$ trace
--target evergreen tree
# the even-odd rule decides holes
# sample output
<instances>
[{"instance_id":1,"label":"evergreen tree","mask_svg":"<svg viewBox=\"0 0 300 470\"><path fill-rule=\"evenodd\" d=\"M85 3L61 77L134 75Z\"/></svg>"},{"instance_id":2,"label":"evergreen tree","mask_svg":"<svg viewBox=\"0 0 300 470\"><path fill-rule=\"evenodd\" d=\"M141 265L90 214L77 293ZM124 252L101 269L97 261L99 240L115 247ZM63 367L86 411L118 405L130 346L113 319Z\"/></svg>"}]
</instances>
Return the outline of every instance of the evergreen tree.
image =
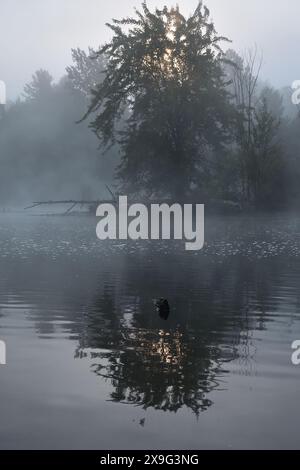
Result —
<instances>
[{"instance_id":1,"label":"evergreen tree","mask_svg":"<svg viewBox=\"0 0 300 470\"><path fill-rule=\"evenodd\" d=\"M41 99L48 100L53 90L53 78L47 70L39 69L41 70L36 71L32 77L32 81L28 84L25 85L23 94L26 100L30 101L41 100Z\"/></svg>"}]
</instances>

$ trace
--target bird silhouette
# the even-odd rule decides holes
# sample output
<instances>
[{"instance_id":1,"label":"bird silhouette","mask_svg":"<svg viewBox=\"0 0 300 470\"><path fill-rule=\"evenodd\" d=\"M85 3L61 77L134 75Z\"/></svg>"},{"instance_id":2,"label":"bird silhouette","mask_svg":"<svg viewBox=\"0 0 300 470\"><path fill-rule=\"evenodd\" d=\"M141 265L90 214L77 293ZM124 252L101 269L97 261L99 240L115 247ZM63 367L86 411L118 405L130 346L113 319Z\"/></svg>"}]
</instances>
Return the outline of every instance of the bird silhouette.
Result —
<instances>
[{"instance_id":1,"label":"bird silhouette","mask_svg":"<svg viewBox=\"0 0 300 470\"><path fill-rule=\"evenodd\" d=\"M160 317L161 318L165 320L167 320L170 314L170 308L168 300L166 299L160 298L156 303L156 307Z\"/></svg>"}]
</instances>

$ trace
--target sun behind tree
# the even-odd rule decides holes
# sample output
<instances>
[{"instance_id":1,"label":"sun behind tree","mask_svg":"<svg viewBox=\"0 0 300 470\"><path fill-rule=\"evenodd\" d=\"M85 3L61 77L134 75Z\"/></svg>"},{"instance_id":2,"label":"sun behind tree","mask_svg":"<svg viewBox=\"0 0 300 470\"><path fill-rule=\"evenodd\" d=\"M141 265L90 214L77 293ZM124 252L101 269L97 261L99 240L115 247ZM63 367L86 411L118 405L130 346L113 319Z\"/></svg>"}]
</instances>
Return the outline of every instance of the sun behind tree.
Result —
<instances>
[{"instance_id":1,"label":"sun behind tree","mask_svg":"<svg viewBox=\"0 0 300 470\"><path fill-rule=\"evenodd\" d=\"M213 152L222 152L230 134L231 108L222 67L223 53L220 43L227 39L217 35L208 9L200 2L193 15L186 19L180 12L179 7L169 9L165 7L151 12L145 2L134 18L115 20L109 26L114 34L111 41L102 47L95 55L105 57L106 68L104 79L93 92L92 102L87 115L95 114L91 126L103 143L107 145L119 142L121 150L121 164L118 170L118 176L122 184L122 189L130 193L160 194L182 200L189 194L192 188L201 188L201 181L205 172L206 159Z\"/></svg>"}]
</instances>

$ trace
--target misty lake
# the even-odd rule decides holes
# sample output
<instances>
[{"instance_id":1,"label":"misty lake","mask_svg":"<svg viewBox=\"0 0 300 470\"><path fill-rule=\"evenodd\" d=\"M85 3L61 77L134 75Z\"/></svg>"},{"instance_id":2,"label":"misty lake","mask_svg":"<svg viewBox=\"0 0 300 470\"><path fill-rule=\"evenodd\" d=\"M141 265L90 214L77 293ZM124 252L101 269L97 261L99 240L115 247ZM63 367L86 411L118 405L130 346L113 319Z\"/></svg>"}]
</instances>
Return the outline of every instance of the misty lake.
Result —
<instances>
[{"instance_id":1,"label":"misty lake","mask_svg":"<svg viewBox=\"0 0 300 470\"><path fill-rule=\"evenodd\" d=\"M8 214L0 216L0 337L7 345L7 365L0 368L0 447L4 449L177 449L300 448L300 411L299 407L300 367L291 365L292 342L300 338L300 215L278 215L206 217L206 245L202 252L185 252L181 242L100 242L96 237L96 218L81 216L59 217L37 217ZM167 321L160 318L154 306L155 298L168 298L172 313Z\"/></svg>"}]
</instances>

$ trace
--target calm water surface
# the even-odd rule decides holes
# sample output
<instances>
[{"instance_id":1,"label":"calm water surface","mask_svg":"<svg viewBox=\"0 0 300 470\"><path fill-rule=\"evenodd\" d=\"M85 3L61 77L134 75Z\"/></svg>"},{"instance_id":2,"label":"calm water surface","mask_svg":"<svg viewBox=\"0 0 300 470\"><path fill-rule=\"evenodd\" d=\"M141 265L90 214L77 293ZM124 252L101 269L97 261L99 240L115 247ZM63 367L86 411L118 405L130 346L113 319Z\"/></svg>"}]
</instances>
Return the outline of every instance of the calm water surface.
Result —
<instances>
[{"instance_id":1,"label":"calm water surface","mask_svg":"<svg viewBox=\"0 0 300 470\"><path fill-rule=\"evenodd\" d=\"M4 215L0 217L0 339L7 343L7 366L0 366L0 448L123 449L300 448L300 369L291 364L291 343L300 337L300 216L282 215L248 217L206 218L206 248L200 253L186 253L182 244L99 242L95 235L96 220L88 217L39 217ZM154 300L161 297L169 298L172 313L167 321L160 319L154 307Z\"/></svg>"}]
</instances>

